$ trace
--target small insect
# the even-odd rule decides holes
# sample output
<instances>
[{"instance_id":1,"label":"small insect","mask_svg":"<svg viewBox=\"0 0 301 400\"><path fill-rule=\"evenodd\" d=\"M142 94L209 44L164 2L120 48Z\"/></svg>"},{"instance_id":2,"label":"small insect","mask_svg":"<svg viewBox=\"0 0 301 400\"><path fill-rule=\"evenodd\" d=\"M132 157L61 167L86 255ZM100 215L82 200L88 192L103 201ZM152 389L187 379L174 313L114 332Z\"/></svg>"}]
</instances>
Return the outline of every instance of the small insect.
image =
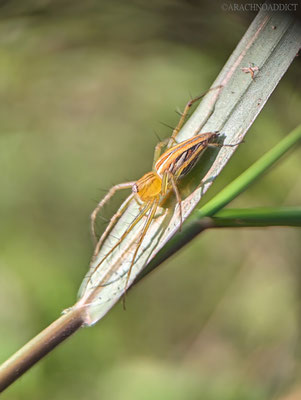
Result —
<instances>
[{"instance_id":1,"label":"small insect","mask_svg":"<svg viewBox=\"0 0 301 400\"><path fill-rule=\"evenodd\" d=\"M105 239L118 220L123 214L132 200L135 199L140 206L141 210L139 214L121 236L115 244L110 250L98 263L94 269L94 271L98 269L105 260L119 245L143 217L146 216L146 220L142 230L127 273L127 278L125 286L126 293L129 278L140 247L151 223L156 214L157 209L166 198L169 193L173 191L179 206L180 228L182 224L182 214L181 197L178 188L178 180L188 174L198 161L203 152L209 147L234 146L240 143L223 145L218 142L220 136L218 132L212 132L202 133L196 132L195 136L180 143L176 143L176 137L183 124L191 106L208 92L193 99L188 102L180 119L170 138L158 143L155 149L153 166L152 171L145 174L137 181L128 182L119 184L112 187L107 194L98 204L91 215L91 227L92 235L95 241L95 249L92 259L92 263L99 252L99 251ZM109 201L116 192L123 189L132 189L132 193L125 202L122 208L118 210L113 217L99 240L97 241L95 229L95 223L97 215L102 207ZM173 145L160 155L162 148L169 144ZM221 86L211 89L211 90L219 88Z\"/></svg>"},{"instance_id":2,"label":"small insect","mask_svg":"<svg viewBox=\"0 0 301 400\"><path fill-rule=\"evenodd\" d=\"M254 81L255 73L257 73L259 71L259 67L254 65L255 64L249 64L249 67L245 67L240 69L245 73L250 73L252 81L253 79Z\"/></svg>"}]
</instances>

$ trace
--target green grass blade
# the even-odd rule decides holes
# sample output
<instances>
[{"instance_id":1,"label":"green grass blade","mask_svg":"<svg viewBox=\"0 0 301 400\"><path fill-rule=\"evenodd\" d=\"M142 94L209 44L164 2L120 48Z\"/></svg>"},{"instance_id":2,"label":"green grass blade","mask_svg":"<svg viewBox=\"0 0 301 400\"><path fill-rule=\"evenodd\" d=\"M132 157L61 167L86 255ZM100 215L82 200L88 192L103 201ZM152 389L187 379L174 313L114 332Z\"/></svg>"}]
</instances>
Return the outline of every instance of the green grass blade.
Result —
<instances>
[{"instance_id":1,"label":"green grass blade","mask_svg":"<svg viewBox=\"0 0 301 400\"><path fill-rule=\"evenodd\" d=\"M195 212L195 218L199 219L205 216L211 216L224 207L236 197L248 188L251 183L252 183L262 175L289 150L299 142L301 141L301 125L300 125L273 148L269 151L249 168L206 204L199 210Z\"/></svg>"},{"instance_id":2,"label":"green grass blade","mask_svg":"<svg viewBox=\"0 0 301 400\"><path fill-rule=\"evenodd\" d=\"M278 226L301 227L301 207L291 207L269 208L261 208L244 209L229 209L221 210L212 217L211 218L212 227L214 228L241 227L259 227Z\"/></svg>"}]
</instances>

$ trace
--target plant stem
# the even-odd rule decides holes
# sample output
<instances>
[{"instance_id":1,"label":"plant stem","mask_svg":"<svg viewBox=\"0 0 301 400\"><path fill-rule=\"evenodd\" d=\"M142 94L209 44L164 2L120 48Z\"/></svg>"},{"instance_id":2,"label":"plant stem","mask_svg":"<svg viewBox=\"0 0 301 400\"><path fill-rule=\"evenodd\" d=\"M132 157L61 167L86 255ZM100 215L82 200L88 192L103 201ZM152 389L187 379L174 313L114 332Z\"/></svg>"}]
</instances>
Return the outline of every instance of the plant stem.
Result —
<instances>
[{"instance_id":1,"label":"plant stem","mask_svg":"<svg viewBox=\"0 0 301 400\"><path fill-rule=\"evenodd\" d=\"M38 361L75 332L83 325L83 310L73 308L68 312L55 321L25 345L4 363L0 367L0 392L6 388Z\"/></svg>"},{"instance_id":2,"label":"plant stem","mask_svg":"<svg viewBox=\"0 0 301 400\"><path fill-rule=\"evenodd\" d=\"M229 227L233 228L250 227L261 227L278 226L301 227L301 207L293 207L289 208L263 208L241 209L235 209L221 210L211 218L211 228L225 228Z\"/></svg>"}]
</instances>

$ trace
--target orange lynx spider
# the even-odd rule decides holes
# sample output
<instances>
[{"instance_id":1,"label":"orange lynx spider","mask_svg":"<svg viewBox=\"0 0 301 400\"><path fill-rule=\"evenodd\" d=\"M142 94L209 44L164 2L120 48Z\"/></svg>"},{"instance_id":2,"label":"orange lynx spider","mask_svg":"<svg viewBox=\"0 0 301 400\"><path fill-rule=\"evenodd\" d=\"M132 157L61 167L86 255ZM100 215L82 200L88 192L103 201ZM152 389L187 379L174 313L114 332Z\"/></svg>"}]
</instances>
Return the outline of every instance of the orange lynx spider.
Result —
<instances>
[{"instance_id":1,"label":"orange lynx spider","mask_svg":"<svg viewBox=\"0 0 301 400\"><path fill-rule=\"evenodd\" d=\"M209 147L235 146L240 143L223 145L218 143L219 133L215 132L199 133L200 129L196 131L195 136L180 143L176 144L168 149L160 156L162 147L168 146L168 143L176 143L176 136L182 127L189 110L193 104L208 93L209 91L221 88L221 85L210 89L203 94L189 101L181 115L178 125L174 129L170 138L158 143L155 148L153 166L152 171L145 174L138 181L134 181L118 184L112 187L107 194L98 204L91 215L91 227L92 235L95 241L95 248L92 259L92 263L99 252L101 246L113 227L126 210L131 200L135 199L139 205L144 205L139 214L125 231L112 248L108 252L98 263L93 270L96 271L106 259L118 246L141 219L147 214L147 217L131 261L130 267L127 273L127 278L125 286L125 292L127 289L128 281L137 255L140 247L147 232L151 222L155 215L158 207L166 198L172 189L179 205L180 223L180 228L182 224L182 216L181 197L177 185L178 180L188 174L198 161L204 150ZM97 240L95 230L95 222L97 215L102 207L109 201L116 191L131 188L132 193L125 202L122 208L115 213L101 237Z\"/></svg>"}]
</instances>

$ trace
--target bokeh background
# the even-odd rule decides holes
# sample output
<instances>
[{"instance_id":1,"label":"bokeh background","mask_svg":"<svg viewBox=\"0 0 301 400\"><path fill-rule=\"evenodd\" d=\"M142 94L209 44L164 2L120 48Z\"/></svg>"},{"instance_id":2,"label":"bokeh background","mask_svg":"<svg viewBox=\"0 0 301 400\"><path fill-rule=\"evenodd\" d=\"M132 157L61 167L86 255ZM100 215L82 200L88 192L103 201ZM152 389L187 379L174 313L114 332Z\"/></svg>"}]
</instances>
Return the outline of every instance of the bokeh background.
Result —
<instances>
[{"instance_id":1,"label":"bokeh background","mask_svg":"<svg viewBox=\"0 0 301 400\"><path fill-rule=\"evenodd\" d=\"M75 303L77 290L87 270L92 247L89 231L89 216L96 203L113 184L138 178L151 168L154 147L158 139L170 136L170 130L159 122L174 126L179 118L173 111L178 107L182 108L191 94L195 96L209 87L254 17L255 13L223 11L222 2L169 0L153 1L99 1L1 0L0 5L0 274L0 362L4 360L61 314L61 310ZM106 399L232 399L301 399L301 314L300 232L293 228L214 230L203 234L135 287L128 296L126 313L119 304L95 327L81 330L36 366L4 393L2 399ZM300 122L300 60L296 59L247 135L245 145L240 147L214 186L217 191L250 165L295 127ZM298 150L289 154L270 172L232 204L236 207L299 205L301 196L300 154ZM104 215L109 218L121 200L117 199L104 209ZM105 226L99 221L100 231Z\"/></svg>"}]
</instances>

